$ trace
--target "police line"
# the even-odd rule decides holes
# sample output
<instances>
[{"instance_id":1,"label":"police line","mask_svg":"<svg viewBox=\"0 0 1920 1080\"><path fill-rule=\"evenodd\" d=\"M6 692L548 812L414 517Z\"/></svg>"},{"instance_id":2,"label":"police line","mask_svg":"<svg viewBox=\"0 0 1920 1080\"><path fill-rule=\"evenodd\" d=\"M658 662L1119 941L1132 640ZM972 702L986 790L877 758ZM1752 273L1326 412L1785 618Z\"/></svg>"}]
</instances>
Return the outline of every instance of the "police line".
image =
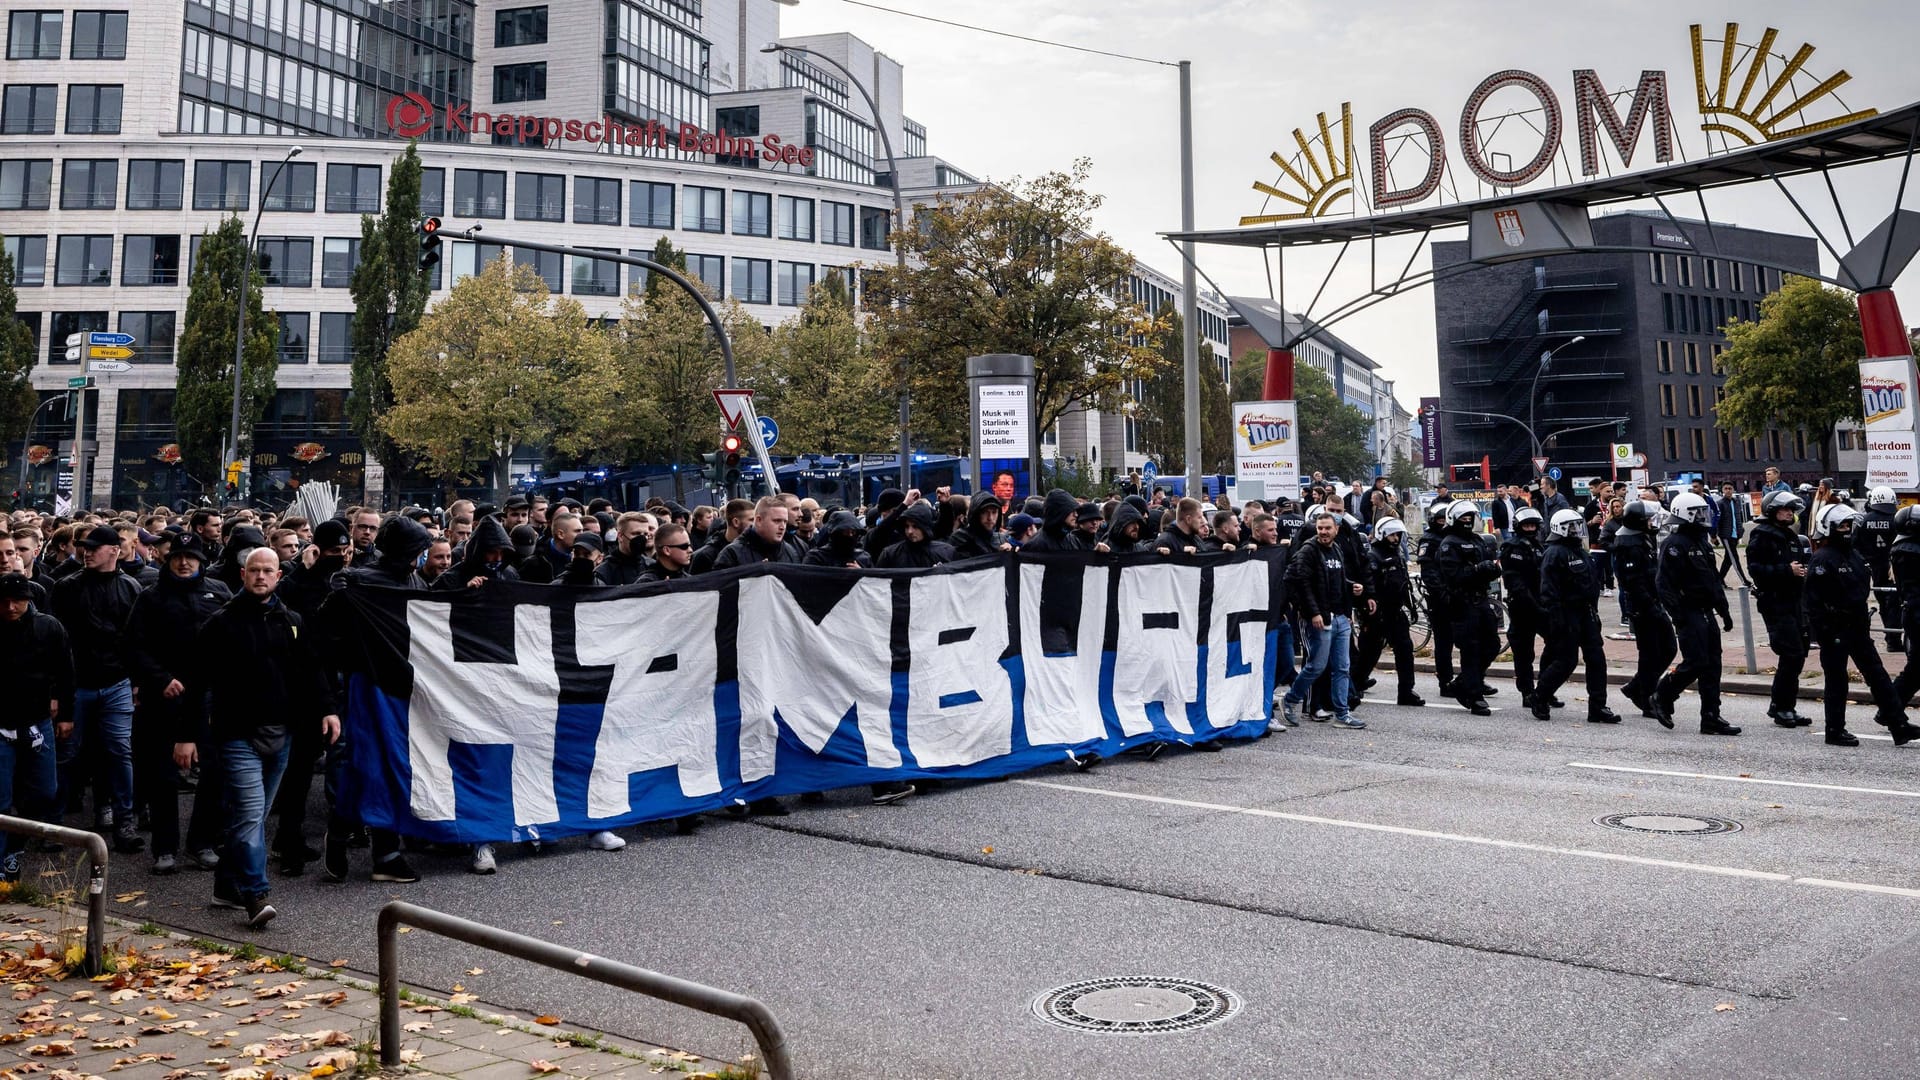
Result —
<instances>
[{"instance_id":1,"label":"police line","mask_svg":"<svg viewBox=\"0 0 1920 1080\"><path fill-rule=\"evenodd\" d=\"M356 631L349 646L346 730L351 745L353 799L367 824L446 842L486 842L562 836L712 810L754 798L929 776L989 778L1095 753L1106 757L1139 744L1258 736L1270 720L1278 640L1272 613L1281 587L1278 551L1187 557L1068 555L987 557L923 571L867 571L771 564L671 583L592 591L514 584L433 596L357 586L340 595Z\"/></svg>"}]
</instances>

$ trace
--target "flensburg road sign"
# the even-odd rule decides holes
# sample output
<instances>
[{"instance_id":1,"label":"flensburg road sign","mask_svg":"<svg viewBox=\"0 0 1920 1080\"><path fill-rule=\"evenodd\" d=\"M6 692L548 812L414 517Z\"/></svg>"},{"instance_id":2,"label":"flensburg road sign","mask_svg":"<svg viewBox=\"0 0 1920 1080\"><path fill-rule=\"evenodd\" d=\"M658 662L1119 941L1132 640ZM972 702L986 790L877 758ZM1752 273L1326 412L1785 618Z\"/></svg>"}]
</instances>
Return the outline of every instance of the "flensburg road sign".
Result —
<instances>
[{"instance_id":1,"label":"flensburg road sign","mask_svg":"<svg viewBox=\"0 0 1920 1080\"><path fill-rule=\"evenodd\" d=\"M84 344L91 346L131 346L136 342L131 334L113 332L89 332L85 334L76 333L68 335L64 343L68 348Z\"/></svg>"}]
</instances>

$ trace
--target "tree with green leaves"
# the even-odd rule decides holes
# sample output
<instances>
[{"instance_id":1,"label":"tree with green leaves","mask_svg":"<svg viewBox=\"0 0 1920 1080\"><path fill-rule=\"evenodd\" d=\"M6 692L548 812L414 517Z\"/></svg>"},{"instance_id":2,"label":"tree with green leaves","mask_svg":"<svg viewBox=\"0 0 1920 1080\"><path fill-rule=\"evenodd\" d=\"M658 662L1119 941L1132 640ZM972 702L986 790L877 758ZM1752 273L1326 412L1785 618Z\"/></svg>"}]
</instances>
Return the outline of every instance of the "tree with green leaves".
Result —
<instances>
[{"instance_id":1,"label":"tree with green leaves","mask_svg":"<svg viewBox=\"0 0 1920 1080\"><path fill-rule=\"evenodd\" d=\"M1413 464L1408 457L1396 449L1393 454L1388 477L1390 485L1400 492L1406 492L1424 486L1425 481L1420 469Z\"/></svg>"},{"instance_id":2,"label":"tree with green leaves","mask_svg":"<svg viewBox=\"0 0 1920 1080\"><path fill-rule=\"evenodd\" d=\"M33 333L16 318L17 298L13 284L15 271L12 258L0 246L0 441L23 440L40 401L29 379L36 360L36 342Z\"/></svg>"},{"instance_id":3,"label":"tree with green leaves","mask_svg":"<svg viewBox=\"0 0 1920 1080\"><path fill-rule=\"evenodd\" d=\"M1139 449L1154 460L1162 472L1172 475L1185 472L1185 389L1182 318L1170 303L1155 313L1151 344L1161 357L1153 377L1148 380L1135 411ZM1201 471L1208 474L1232 471L1232 404L1227 381L1221 378L1211 347L1203 343L1200 350L1201 400Z\"/></svg>"},{"instance_id":4,"label":"tree with green leaves","mask_svg":"<svg viewBox=\"0 0 1920 1080\"><path fill-rule=\"evenodd\" d=\"M247 265L248 240L243 221L236 215L229 215L214 232L204 234L191 273L187 306L178 350L174 420L187 472L212 486L224 472L221 452L228 438L234 393L235 335L240 274ZM241 446L235 453L238 460L250 453L251 427L263 417L275 394L279 329L277 314L262 310L263 280L257 268L252 268L247 296L246 338L241 383Z\"/></svg>"},{"instance_id":5,"label":"tree with green leaves","mask_svg":"<svg viewBox=\"0 0 1920 1080\"><path fill-rule=\"evenodd\" d=\"M502 499L510 487L510 462L517 447L545 445L565 454L594 452L615 384L606 335L591 326L581 305L573 298L552 298L540 276L528 265L515 266L503 257L456 285L414 331L394 341L386 361L395 400L381 422L386 435L405 450L419 455L422 467L441 478L457 478L486 466Z\"/></svg>"},{"instance_id":6,"label":"tree with green leaves","mask_svg":"<svg viewBox=\"0 0 1920 1080\"><path fill-rule=\"evenodd\" d=\"M740 382L756 390L755 407L760 413L779 417L783 452L855 453L884 452L897 442L897 417L892 366L876 354L860 330L846 289L837 276L813 287L798 317L776 328L763 362L741 365Z\"/></svg>"},{"instance_id":7,"label":"tree with green leaves","mask_svg":"<svg viewBox=\"0 0 1920 1080\"><path fill-rule=\"evenodd\" d=\"M685 275L686 267L684 253L674 247L670 239L664 235L658 238L649 258L656 264L669 267ZM663 289L669 292L683 292L680 287L665 276L648 272L644 291L646 299L651 300L660 294Z\"/></svg>"},{"instance_id":8,"label":"tree with green leaves","mask_svg":"<svg viewBox=\"0 0 1920 1080\"><path fill-rule=\"evenodd\" d=\"M392 342L414 330L420 323L429 297L431 276L418 270L421 174L417 142L411 142L390 168L384 211L380 216L362 215L360 257L349 284L355 307L352 324L353 360L348 408L350 424L369 455L395 477L413 464L386 433L380 421L393 404L393 391L386 361Z\"/></svg>"},{"instance_id":9,"label":"tree with green leaves","mask_svg":"<svg viewBox=\"0 0 1920 1080\"><path fill-rule=\"evenodd\" d=\"M1133 256L1091 225L1102 198L1086 189L1091 165L1083 158L1068 171L981 189L919 209L918 228L897 224L893 237L909 255L906 268L887 265L865 271L869 328L880 354L904 366L912 389L912 431L924 445L963 453L970 440L966 357L990 353L1026 354L1035 358L1035 429L1045 431L1072 408L1111 410L1126 407L1128 384L1154 375L1160 356L1146 341L1152 316L1127 288L1135 267Z\"/></svg>"},{"instance_id":10,"label":"tree with green leaves","mask_svg":"<svg viewBox=\"0 0 1920 1080\"><path fill-rule=\"evenodd\" d=\"M1726 369L1725 397L1715 408L1715 424L1744 438L1757 438L1770 428L1803 428L1817 435L1822 472L1831 472L1835 428L1842 422L1862 420L1859 362L1866 354L1854 295L1807 278L1788 276L1777 291L1761 300L1759 322L1731 322L1725 330L1729 345L1720 357Z\"/></svg>"},{"instance_id":11,"label":"tree with green leaves","mask_svg":"<svg viewBox=\"0 0 1920 1080\"><path fill-rule=\"evenodd\" d=\"M1302 469L1307 474L1315 471L1349 480L1369 475L1374 461L1367 449L1367 437L1372 424L1360 410L1340 400L1331 377L1309 364L1297 364L1294 378Z\"/></svg>"}]
</instances>

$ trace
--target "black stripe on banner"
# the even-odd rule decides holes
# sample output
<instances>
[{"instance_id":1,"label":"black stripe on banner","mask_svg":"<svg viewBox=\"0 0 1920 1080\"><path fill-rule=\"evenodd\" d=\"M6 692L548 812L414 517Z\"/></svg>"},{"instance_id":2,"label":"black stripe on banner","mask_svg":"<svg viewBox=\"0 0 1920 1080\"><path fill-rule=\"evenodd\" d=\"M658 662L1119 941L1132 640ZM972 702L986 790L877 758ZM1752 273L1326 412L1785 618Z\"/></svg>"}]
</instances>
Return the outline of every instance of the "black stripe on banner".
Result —
<instances>
[{"instance_id":1,"label":"black stripe on banner","mask_svg":"<svg viewBox=\"0 0 1920 1080\"><path fill-rule=\"evenodd\" d=\"M726 583L720 590L714 629L716 645L715 679L718 686L738 679L737 639L739 624L739 608L738 581Z\"/></svg>"},{"instance_id":2,"label":"black stripe on banner","mask_svg":"<svg viewBox=\"0 0 1920 1080\"><path fill-rule=\"evenodd\" d=\"M940 631L938 637L938 644L942 646L963 642L970 640L975 633L976 627L967 626L947 629Z\"/></svg>"},{"instance_id":3,"label":"black stripe on banner","mask_svg":"<svg viewBox=\"0 0 1920 1080\"><path fill-rule=\"evenodd\" d=\"M1194 638L1196 645L1204 648L1208 645L1213 611L1216 582L1215 578L1216 570L1214 566L1209 565L1202 568L1201 583L1197 611L1198 625L1195 629Z\"/></svg>"},{"instance_id":4,"label":"black stripe on banner","mask_svg":"<svg viewBox=\"0 0 1920 1080\"><path fill-rule=\"evenodd\" d=\"M614 670L612 665L586 666L579 663L577 651L577 603L560 602L551 607L553 646L553 660L560 684L559 704L605 704Z\"/></svg>"},{"instance_id":5,"label":"black stripe on banner","mask_svg":"<svg viewBox=\"0 0 1920 1080\"><path fill-rule=\"evenodd\" d=\"M1069 656L1077 654L1086 566L1078 562L1050 561L1044 564L1039 611L1039 625L1043 655Z\"/></svg>"},{"instance_id":6,"label":"black stripe on banner","mask_svg":"<svg viewBox=\"0 0 1920 1080\"><path fill-rule=\"evenodd\" d=\"M1178 629L1180 622L1179 614L1176 610L1167 612L1153 612L1143 613L1141 619L1143 630L1167 629Z\"/></svg>"}]
</instances>

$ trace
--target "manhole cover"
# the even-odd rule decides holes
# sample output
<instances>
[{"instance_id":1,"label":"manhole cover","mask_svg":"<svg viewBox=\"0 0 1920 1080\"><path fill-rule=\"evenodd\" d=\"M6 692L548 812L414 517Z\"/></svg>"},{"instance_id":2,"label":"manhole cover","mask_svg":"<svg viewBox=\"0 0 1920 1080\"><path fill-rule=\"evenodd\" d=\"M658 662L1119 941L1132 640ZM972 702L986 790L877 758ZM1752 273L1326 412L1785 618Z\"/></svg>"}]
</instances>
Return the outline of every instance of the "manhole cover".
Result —
<instances>
[{"instance_id":1,"label":"manhole cover","mask_svg":"<svg viewBox=\"0 0 1920 1080\"><path fill-rule=\"evenodd\" d=\"M1241 1010L1241 1000L1230 990L1191 980L1149 976L1099 978L1070 984L1044 992L1031 1004L1033 1013L1046 1022L1075 1030L1114 1034L1149 1034L1193 1030L1222 1022Z\"/></svg>"},{"instance_id":2,"label":"manhole cover","mask_svg":"<svg viewBox=\"0 0 1920 1080\"><path fill-rule=\"evenodd\" d=\"M1653 812L1635 812L1609 815L1595 819L1597 824L1622 831L1671 835L1702 836L1734 832L1742 829L1739 823L1728 819L1696 815L1684 815Z\"/></svg>"}]
</instances>

